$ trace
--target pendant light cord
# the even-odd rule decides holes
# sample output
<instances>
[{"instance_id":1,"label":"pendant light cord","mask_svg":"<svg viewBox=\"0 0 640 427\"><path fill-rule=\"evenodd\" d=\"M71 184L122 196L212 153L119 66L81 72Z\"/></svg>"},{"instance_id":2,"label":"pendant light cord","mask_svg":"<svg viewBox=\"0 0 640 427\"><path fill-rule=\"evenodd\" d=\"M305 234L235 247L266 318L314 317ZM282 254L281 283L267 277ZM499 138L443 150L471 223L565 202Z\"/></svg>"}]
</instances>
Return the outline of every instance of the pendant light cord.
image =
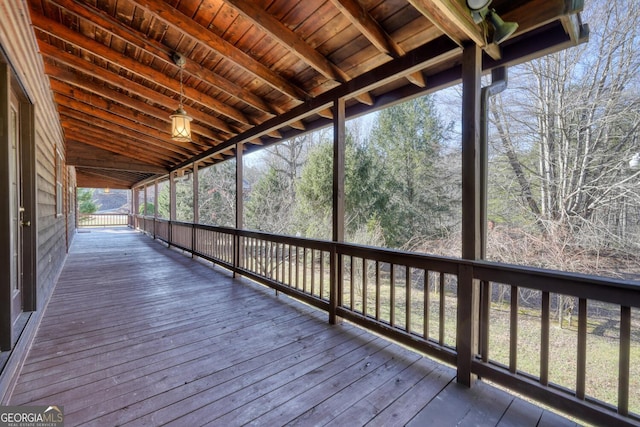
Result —
<instances>
[{"instance_id":1,"label":"pendant light cord","mask_svg":"<svg viewBox=\"0 0 640 427\"><path fill-rule=\"evenodd\" d=\"M180 109L183 109L184 90L183 83L183 66L180 66L179 70L180 90L180 103L179 105Z\"/></svg>"}]
</instances>

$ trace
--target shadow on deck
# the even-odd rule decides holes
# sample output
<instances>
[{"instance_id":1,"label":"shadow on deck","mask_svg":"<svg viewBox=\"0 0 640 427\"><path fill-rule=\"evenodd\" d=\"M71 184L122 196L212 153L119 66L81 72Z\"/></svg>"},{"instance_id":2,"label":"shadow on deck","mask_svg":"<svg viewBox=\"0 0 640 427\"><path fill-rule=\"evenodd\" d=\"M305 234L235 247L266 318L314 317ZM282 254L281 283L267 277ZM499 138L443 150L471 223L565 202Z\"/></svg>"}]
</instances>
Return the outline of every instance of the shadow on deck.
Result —
<instances>
[{"instance_id":1,"label":"shadow on deck","mask_svg":"<svg viewBox=\"0 0 640 427\"><path fill-rule=\"evenodd\" d=\"M227 271L199 263L130 229L118 228L78 233L9 403L13 405L63 405L67 425L257 425L383 425L482 425L555 426L576 424L483 383L468 389L456 383L454 370L347 323L330 327L326 314L244 279L233 279Z\"/></svg>"}]
</instances>

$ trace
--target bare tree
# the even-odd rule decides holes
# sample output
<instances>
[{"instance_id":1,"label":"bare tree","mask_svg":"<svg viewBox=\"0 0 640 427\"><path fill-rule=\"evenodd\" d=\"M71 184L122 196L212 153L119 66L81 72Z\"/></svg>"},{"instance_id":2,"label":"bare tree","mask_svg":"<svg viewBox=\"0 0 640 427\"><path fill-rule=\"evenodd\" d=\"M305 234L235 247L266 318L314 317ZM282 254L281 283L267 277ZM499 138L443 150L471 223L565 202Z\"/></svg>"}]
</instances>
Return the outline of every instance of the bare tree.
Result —
<instances>
[{"instance_id":1,"label":"bare tree","mask_svg":"<svg viewBox=\"0 0 640 427\"><path fill-rule=\"evenodd\" d=\"M630 170L628 165L633 153L640 151L638 132L640 127L640 30L636 23L640 20L640 3L633 0L611 2L596 0L589 3L590 9L585 11L585 21L598 23L586 44L535 60L513 70L509 90L494 100L490 112L494 130L491 139L493 155L494 181L506 188L518 188L516 199L523 208L520 215L531 218L544 237L574 251L578 248L592 251L633 249L640 236L640 172Z\"/></svg>"}]
</instances>

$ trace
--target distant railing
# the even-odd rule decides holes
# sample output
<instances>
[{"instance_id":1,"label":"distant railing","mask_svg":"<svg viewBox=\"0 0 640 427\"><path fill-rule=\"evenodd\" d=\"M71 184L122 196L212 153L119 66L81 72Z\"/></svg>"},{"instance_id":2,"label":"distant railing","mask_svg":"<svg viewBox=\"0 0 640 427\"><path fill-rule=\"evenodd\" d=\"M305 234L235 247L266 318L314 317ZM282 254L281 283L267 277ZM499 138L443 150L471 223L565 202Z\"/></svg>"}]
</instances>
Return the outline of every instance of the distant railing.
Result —
<instances>
[{"instance_id":1,"label":"distant railing","mask_svg":"<svg viewBox=\"0 0 640 427\"><path fill-rule=\"evenodd\" d=\"M77 217L77 224L78 228L100 227L123 226L129 225L129 219L130 215L126 214L107 213L103 214L84 214L80 213Z\"/></svg>"},{"instance_id":2,"label":"distant railing","mask_svg":"<svg viewBox=\"0 0 640 427\"><path fill-rule=\"evenodd\" d=\"M635 425L640 424L640 379L631 373L631 367L640 364L640 286L635 282L479 261L472 261L265 233L156 219L143 221L139 218L134 221L150 235L197 256L219 264L233 271L327 311L331 322L343 318L456 366L461 378L479 376L596 424ZM604 369L615 370L615 397L602 395L597 379L605 377ZM598 357L607 348L614 366L601 367Z\"/></svg>"}]
</instances>

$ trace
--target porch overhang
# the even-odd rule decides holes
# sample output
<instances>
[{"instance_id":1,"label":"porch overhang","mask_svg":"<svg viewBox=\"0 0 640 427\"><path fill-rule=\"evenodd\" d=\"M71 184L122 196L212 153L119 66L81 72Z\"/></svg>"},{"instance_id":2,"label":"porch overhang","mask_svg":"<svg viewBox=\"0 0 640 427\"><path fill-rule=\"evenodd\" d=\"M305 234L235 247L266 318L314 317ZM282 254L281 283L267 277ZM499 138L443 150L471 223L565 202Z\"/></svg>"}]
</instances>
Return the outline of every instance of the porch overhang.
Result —
<instances>
[{"instance_id":1,"label":"porch overhang","mask_svg":"<svg viewBox=\"0 0 640 427\"><path fill-rule=\"evenodd\" d=\"M504 20L519 23L517 32L498 46L487 42L491 35L474 23L464 0L390 0L383 6L344 0L264 3L240 1L202 1L174 6L158 0L127 0L116 3L98 1L95 6L76 0L29 0L30 14L64 132L67 164L76 167L79 186L125 188L160 177L197 161L206 166L234 156L239 142L247 152L332 124L334 100L345 99L346 117L354 117L461 81L462 46L475 44L483 48L483 73L496 67L513 65L584 42L589 30L581 21L582 0L515 1L494 0L491 5ZM175 51L185 56L185 109L194 118L192 142L183 143L170 140L168 118L179 102L178 67L171 58Z\"/></svg>"}]
</instances>

